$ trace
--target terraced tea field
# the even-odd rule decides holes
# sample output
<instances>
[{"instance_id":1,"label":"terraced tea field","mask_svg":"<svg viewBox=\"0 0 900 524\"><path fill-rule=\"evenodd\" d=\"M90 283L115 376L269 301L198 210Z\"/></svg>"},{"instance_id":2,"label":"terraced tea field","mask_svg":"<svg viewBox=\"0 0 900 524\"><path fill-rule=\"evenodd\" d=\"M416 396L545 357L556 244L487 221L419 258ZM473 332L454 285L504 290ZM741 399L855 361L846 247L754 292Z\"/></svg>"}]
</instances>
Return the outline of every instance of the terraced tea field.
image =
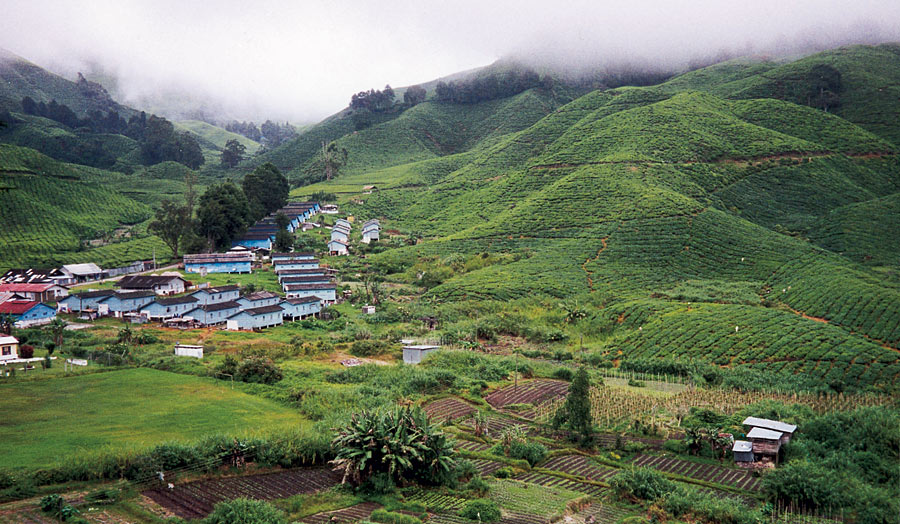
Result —
<instances>
[{"instance_id":1,"label":"terraced tea field","mask_svg":"<svg viewBox=\"0 0 900 524\"><path fill-rule=\"evenodd\" d=\"M493 407L499 409L515 404L530 404L534 406L565 396L568 391L569 383L564 381L544 379L534 379L536 380L523 381L519 384L504 387L486 396L485 400ZM515 412L520 416L527 418L534 418L536 412L532 409Z\"/></svg>"},{"instance_id":2,"label":"terraced tea field","mask_svg":"<svg viewBox=\"0 0 900 524\"><path fill-rule=\"evenodd\" d=\"M320 491L338 485L342 476L328 468L303 468L274 473L198 481L177 485L171 490L163 486L143 492L146 496L181 518L188 519L202 518L211 512L216 503L241 497L262 500L271 500Z\"/></svg>"},{"instance_id":3,"label":"terraced tea field","mask_svg":"<svg viewBox=\"0 0 900 524\"><path fill-rule=\"evenodd\" d=\"M750 491L755 491L760 489L759 477L755 477L750 471L730 468L708 464L703 464L670 457L649 455L640 455L633 460L635 465L647 467L696 479L728 486Z\"/></svg>"}]
</instances>

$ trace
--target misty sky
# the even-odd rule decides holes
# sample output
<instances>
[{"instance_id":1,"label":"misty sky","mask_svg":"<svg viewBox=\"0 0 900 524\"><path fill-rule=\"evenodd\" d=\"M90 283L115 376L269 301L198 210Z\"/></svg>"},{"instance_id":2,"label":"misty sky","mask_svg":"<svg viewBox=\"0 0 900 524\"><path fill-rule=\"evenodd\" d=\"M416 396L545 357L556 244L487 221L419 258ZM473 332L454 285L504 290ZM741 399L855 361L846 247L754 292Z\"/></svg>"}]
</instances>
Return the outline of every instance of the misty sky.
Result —
<instances>
[{"instance_id":1,"label":"misty sky","mask_svg":"<svg viewBox=\"0 0 900 524\"><path fill-rule=\"evenodd\" d=\"M514 53L547 64L573 66L629 62L681 67L696 56L717 56L722 50L732 54L782 54L846 43L900 41L900 0L774 0L564 1L325 1L307 0L285 1L92 1L3 0L0 18L0 46L72 79L76 71L89 69L92 62L116 74L126 103L139 100L142 95L180 90L218 101L236 116L314 121L346 107L351 94L363 89L414 84L483 65Z\"/></svg>"}]
</instances>

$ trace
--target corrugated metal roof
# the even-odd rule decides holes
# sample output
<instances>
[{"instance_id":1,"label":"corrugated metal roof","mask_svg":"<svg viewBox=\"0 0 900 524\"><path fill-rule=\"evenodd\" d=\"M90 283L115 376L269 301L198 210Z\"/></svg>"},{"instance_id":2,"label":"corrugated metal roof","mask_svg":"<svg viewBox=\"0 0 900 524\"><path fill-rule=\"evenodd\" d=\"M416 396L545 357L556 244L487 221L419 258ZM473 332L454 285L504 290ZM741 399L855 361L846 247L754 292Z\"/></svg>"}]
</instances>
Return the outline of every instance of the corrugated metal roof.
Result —
<instances>
[{"instance_id":1,"label":"corrugated metal roof","mask_svg":"<svg viewBox=\"0 0 900 524\"><path fill-rule=\"evenodd\" d=\"M336 289L336 284L295 284L293 285L286 285L284 290L288 291L315 290L332 290Z\"/></svg>"},{"instance_id":2,"label":"corrugated metal roof","mask_svg":"<svg viewBox=\"0 0 900 524\"><path fill-rule=\"evenodd\" d=\"M736 440L733 447L732 452L752 452L752 443L748 441Z\"/></svg>"},{"instance_id":3,"label":"corrugated metal roof","mask_svg":"<svg viewBox=\"0 0 900 524\"><path fill-rule=\"evenodd\" d=\"M95 274L102 273L102 269L97 265L93 263L83 263L81 264L76 264L62 265L63 269L75 275L91 275Z\"/></svg>"},{"instance_id":4,"label":"corrugated metal roof","mask_svg":"<svg viewBox=\"0 0 900 524\"><path fill-rule=\"evenodd\" d=\"M290 298L283 301L293 305L309 303L313 303L321 301L320 297L312 296L306 296L308 297L296 298Z\"/></svg>"},{"instance_id":5,"label":"corrugated metal roof","mask_svg":"<svg viewBox=\"0 0 900 524\"><path fill-rule=\"evenodd\" d=\"M0 313L11 314L16 315L23 314L41 303L37 301L29 301L11 300L1 303L0 304Z\"/></svg>"},{"instance_id":6,"label":"corrugated metal roof","mask_svg":"<svg viewBox=\"0 0 900 524\"><path fill-rule=\"evenodd\" d=\"M785 433L792 433L796 430L797 426L779 421L753 417L747 417L743 422L744 425L768 429Z\"/></svg>"},{"instance_id":7,"label":"corrugated metal roof","mask_svg":"<svg viewBox=\"0 0 900 524\"><path fill-rule=\"evenodd\" d=\"M753 439L778 440L782 437L783 433L778 431L774 431L758 427L754 427L747 435L748 438Z\"/></svg>"},{"instance_id":8,"label":"corrugated metal roof","mask_svg":"<svg viewBox=\"0 0 900 524\"><path fill-rule=\"evenodd\" d=\"M3 284L0 284L0 292L33 292L42 293L46 291L57 284L51 283L7 283Z\"/></svg>"},{"instance_id":9,"label":"corrugated metal roof","mask_svg":"<svg viewBox=\"0 0 900 524\"><path fill-rule=\"evenodd\" d=\"M0 344L18 344L18 340L14 337L10 336L0 336Z\"/></svg>"}]
</instances>

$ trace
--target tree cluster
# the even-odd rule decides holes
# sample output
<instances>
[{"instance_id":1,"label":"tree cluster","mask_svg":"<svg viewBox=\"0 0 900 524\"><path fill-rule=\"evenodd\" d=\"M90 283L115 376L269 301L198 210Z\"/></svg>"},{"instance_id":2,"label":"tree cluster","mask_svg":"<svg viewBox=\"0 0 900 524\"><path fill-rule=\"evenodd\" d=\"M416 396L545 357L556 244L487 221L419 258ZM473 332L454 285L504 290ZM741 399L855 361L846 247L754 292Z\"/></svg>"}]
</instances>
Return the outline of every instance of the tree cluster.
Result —
<instances>
[{"instance_id":1,"label":"tree cluster","mask_svg":"<svg viewBox=\"0 0 900 524\"><path fill-rule=\"evenodd\" d=\"M371 89L367 91L362 91L351 96L350 108L354 110L367 110L373 112L382 112L391 108L394 104L395 94L390 85L386 85L383 90L377 90Z\"/></svg>"},{"instance_id":2,"label":"tree cluster","mask_svg":"<svg viewBox=\"0 0 900 524\"><path fill-rule=\"evenodd\" d=\"M290 188L288 181L274 164L268 162L259 166L252 172L246 175L242 183L242 190L249 204L251 218L255 221L271 213L284 206L287 200Z\"/></svg>"},{"instance_id":3,"label":"tree cluster","mask_svg":"<svg viewBox=\"0 0 900 524\"><path fill-rule=\"evenodd\" d=\"M446 82L442 81L437 84L435 91L436 100L463 104L480 102L512 96L532 88L552 87L552 80L548 77L542 78L533 70L528 69L524 70L513 70L508 72L487 74L466 80Z\"/></svg>"},{"instance_id":4,"label":"tree cluster","mask_svg":"<svg viewBox=\"0 0 900 524\"><path fill-rule=\"evenodd\" d=\"M414 85L409 87L408 87L404 93L404 103L410 106L413 106L425 101L427 95L426 90L422 87L418 85Z\"/></svg>"},{"instance_id":5,"label":"tree cluster","mask_svg":"<svg viewBox=\"0 0 900 524\"><path fill-rule=\"evenodd\" d=\"M244 158L244 155L246 151L246 147L235 139L231 139L227 141L223 150L221 160L223 167L232 168L236 167Z\"/></svg>"},{"instance_id":6,"label":"tree cluster","mask_svg":"<svg viewBox=\"0 0 900 524\"><path fill-rule=\"evenodd\" d=\"M239 122L235 120L224 125L225 129L231 132L239 134L262 144L268 148L274 148L298 135L294 127L288 123L280 124L267 120L258 127L254 122Z\"/></svg>"},{"instance_id":7,"label":"tree cluster","mask_svg":"<svg viewBox=\"0 0 900 524\"><path fill-rule=\"evenodd\" d=\"M831 108L839 106L841 102L840 97L840 93L843 88L841 74L836 68L826 64L819 64L812 67L805 78L806 86L806 104L812 107L824 110L826 112Z\"/></svg>"},{"instance_id":8,"label":"tree cluster","mask_svg":"<svg viewBox=\"0 0 900 524\"><path fill-rule=\"evenodd\" d=\"M197 139L188 133L177 133L173 124L166 119L155 115L148 116L143 112L133 116L127 121L114 110L105 114L97 110L92 111L84 118L79 118L75 112L67 106L52 100L48 103L35 101L29 97L24 97L21 102L23 111L27 114L48 118L74 129L83 128L95 133L105 133L122 134L139 142L142 164L151 165L165 161L173 161L181 163L193 169L200 167L205 162ZM93 143L79 143L78 147L87 149L80 155L89 160L87 164L107 167L116 161L111 152L105 150L99 140ZM92 151L98 147L100 151ZM85 161L77 160L80 164Z\"/></svg>"}]
</instances>

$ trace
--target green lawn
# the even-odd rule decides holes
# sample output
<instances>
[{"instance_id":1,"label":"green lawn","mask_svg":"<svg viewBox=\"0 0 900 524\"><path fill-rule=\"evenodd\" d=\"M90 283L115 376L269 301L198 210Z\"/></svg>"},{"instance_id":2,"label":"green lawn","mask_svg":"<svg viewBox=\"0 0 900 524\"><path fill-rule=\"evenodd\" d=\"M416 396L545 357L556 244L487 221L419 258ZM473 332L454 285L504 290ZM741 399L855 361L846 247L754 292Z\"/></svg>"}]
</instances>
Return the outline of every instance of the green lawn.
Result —
<instances>
[{"instance_id":1,"label":"green lawn","mask_svg":"<svg viewBox=\"0 0 900 524\"><path fill-rule=\"evenodd\" d=\"M246 434L295 427L305 422L300 415L274 402L231 389L225 383L217 384L211 380L142 368L57 379L0 384L0 398L4 399L3 415L0 419L0 468L46 466L62 460L70 453L87 450L138 448L168 441L187 441L211 434Z\"/></svg>"}]
</instances>

